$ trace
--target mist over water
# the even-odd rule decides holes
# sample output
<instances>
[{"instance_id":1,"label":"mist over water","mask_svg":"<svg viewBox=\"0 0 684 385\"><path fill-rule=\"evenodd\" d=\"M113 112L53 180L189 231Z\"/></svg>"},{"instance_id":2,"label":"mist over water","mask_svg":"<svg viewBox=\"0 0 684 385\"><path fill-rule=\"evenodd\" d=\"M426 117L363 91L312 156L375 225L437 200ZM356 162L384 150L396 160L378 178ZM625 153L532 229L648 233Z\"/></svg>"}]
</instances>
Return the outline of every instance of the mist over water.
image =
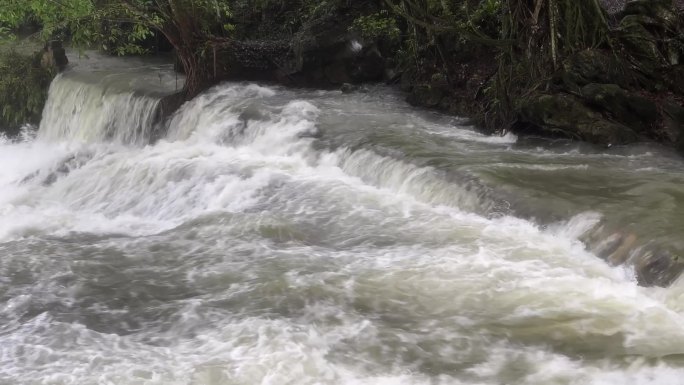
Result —
<instances>
[{"instance_id":1,"label":"mist over water","mask_svg":"<svg viewBox=\"0 0 684 385\"><path fill-rule=\"evenodd\" d=\"M409 108L394 91L381 87L365 93L295 90L251 84L222 84L183 106L171 120L162 139L152 137L160 94L121 89L79 73L67 73L54 81L39 133L0 145L0 384L680 384L684 384L684 280L679 280L664 288L639 286L631 263L612 266L582 240L616 234L632 237L630 256L656 246L677 255L683 248L684 164L676 155L648 146L604 150L567 143L536 143L513 136L485 137L456 119Z\"/></svg>"}]
</instances>

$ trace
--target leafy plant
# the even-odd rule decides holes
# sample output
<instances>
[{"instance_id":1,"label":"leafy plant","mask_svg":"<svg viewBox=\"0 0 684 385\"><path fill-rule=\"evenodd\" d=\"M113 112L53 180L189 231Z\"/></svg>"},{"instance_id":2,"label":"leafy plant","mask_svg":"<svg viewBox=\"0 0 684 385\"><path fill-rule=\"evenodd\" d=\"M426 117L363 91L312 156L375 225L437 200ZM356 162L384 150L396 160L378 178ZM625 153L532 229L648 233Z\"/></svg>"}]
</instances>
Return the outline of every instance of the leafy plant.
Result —
<instances>
[{"instance_id":1,"label":"leafy plant","mask_svg":"<svg viewBox=\"0 0 684 385\"><path fill-rule=\"evenodd\" d=\"M38 123L47 97L47 90L54 74L40 66L40 56L30 56L21 54L11 48L0 53L0 94L0 130L13 132L23 125L29 123Z\"/></svg>"},{"instance_id":2,"label":"leafy plant","mask_svg":"<svg viewBox=\"0 0 684 385\"><path fill-rule=\"evenodd\" d=\"M391 41L395 41L400 38L401 32L397 25L396 19L390 15L387 11L382 11L377 13L360 17L355 20L350 28L350 29L359 33L364 39L375 40L385 38Z\"/></svg>"}]
</instances>

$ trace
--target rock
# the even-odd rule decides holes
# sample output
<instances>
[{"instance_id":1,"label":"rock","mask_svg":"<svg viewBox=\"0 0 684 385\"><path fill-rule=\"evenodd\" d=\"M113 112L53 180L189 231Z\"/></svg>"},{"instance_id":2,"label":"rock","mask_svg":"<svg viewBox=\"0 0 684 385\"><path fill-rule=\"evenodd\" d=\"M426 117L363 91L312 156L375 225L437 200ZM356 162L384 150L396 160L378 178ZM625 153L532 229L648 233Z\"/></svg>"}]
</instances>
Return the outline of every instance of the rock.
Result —
<instances>
[{"instance_id":1,"label":"rock","mask_svg":"<svg viewBox=\"0 0 684 385\"><path fill-rule=\"evenodd\" d=\"M625 47L627 52L641 67L645 67L649 71L653 71L657 68L668 64L666 59L659 49L660 39L649 31L646 26L650 24L657 24L657 21L647 16L641 15L628 15L622 19L619 26L618 35L620 40Z\"/></svg>"},{"instance_id":2,"label":"rock","mask_svg":"<svg viewBox=\"0 0 684 385\"><path fill-rule=\"evenodd\" d=\"M354 92L359 90L359 86L353 85L348 83L344 83L340 89L342 92L346 94Z\"/></svg>"},{"instance_id":3,"label":"rock","mask_svg":"<svg viewBox=\"0 0 684 385\"><path fill-rule=\"evenodd\" d=\"M379 50L375 47L370 47L360 51L358 55L350 62L351 66L350 75L354 82L365 82L380 81L384 79L385 73L385 60Z\"/></svg>"},{"instance_id":4,"label":"rock","mask_svg":"<svg viewBox=\"0 0 684 385\"><path fill-rule=\"evenodd\" d=\"M41 66L46 69L50 70L54 70L60 72L65 69L69 62L64 49L61 41L54 40L48 43L44 47L41 59Z\"/></svg>"},{"instance_id":5,"label":"rock","mask_svg":"<svg viewBox=\"0 0 684 385\"><path fill-rule=\"evenodd\" d=\"M679 64L684 56L684 17L677 12L672 1L668 0L636 0L628 3L626 7L616 35L623 46L626 54L630 56L642 70L648 73L665 66Z\"/></svg>"},{"instance_id":6,"label":"rock","mask_svg":"<svg viewBox=\"0 0 684 385\"><path fill-rule=\"evenodd\" d=\"M658 21L660 24L671 28L675 26L677 22L677 11L673 0L631 0L626 3L622 15L625 16L632 16L636 15L641 16L646 16Z\"/></svg>"},{"instance_id":7,"label":"rock","mask_svg":"<svg viewBox=\"0 0 684 385\"><path fill-rule=\"evenodd\" d=\"M325 76L326 81L331 84L341 84L348 83L352 81L351 77L347 71L347 67L343 61L338 61L326 66L324 70Z\"/></svg>"},{"instance_id":8,"label":"rock","mask_svg":"<svg viewBox=\"0 0 684 385\"><path fill-rule=\"evenodd\" d=\"M655 102L639 95L627 91L614 84L602 84L592 83L585 86L581 89L582 96L588 101L590 105L602 111L608 112L614 120L619 122L635 130L636 132L644 134L651 132L658 119L658 109Z\"/></svg>"},{"instance_id":9,"label":"rock","mask_svg":"<svg viewBox=\"0 0 684 385\"><path fill-rule=\"evenodd\" d=\"M629 88L636 83L635 75L628 70L625 65L617 60L614 56L595 49L588 49L576 53L564 61L563 65L563 69L560 76L562 81L568 89L574 90L591 83L615 84L625 89Z\"/></svg>"},{"instance_id":10,"label":"rock","mask_svg":"<svg viewBox=\"0 0 684 385\"><path fill-rule=\"evenodd\" d=\"M358 15L368 11L368 7L375 9L374 4L358 2L341 2L335 7L331 8L331 11L306 21L293 37L291 45L292 58L287 66L291 71L290 76L296 76L304 85L323 87L340 86L345 83L378 82L383 80L385 73L385 59L375 44L366 42L354 35L350 27ZM315 73L319 67L323 69L324 75L323 79L310 75Z\"/></svg>"},{"instance_id":11,"label":"rock","mask_svg":"<svg viewBox=\"0 0 684 385\"><path fill-rule=\"evenodd\" d=\"M424 84L415 86L414 86L412 91L410 95L408 96L407 101L411 104L415 106L434 107L438 106L444 97L444 93L441 87L437 87L429 85Z\"/></svg>"},{"instance_id":12,"label":"rock","mask_svg":"<svg viewBox=\"0 0 684 385\"><path fill-rule=\"evenodd\" d=\"M391 67L386 67L384 70L384 82L388 84L394 84L400 81L401 75L402 74L395 69L397 68Z\"/></svg>"},{"instance_id":13,"label":"rock","mask_svg":"<svg viewBox=\"0 0 684 385\"><path fill-rule=\"evenodd\" d=\"M557 94L540 94L533 96L524 102L520 108L517 127L532 125L535 132L550 136L561 136L603 145L622 144L632 143L638 140L637 134L631 129L621 124L610 121L584 104L580 98L567 94L559 93Z\"/></svg>"},{"instance_id":14,"label":"rock","mask_svg":"<svg viewBox=\"0 0 684 385\"><path fill-rule=\"evenodd\" d=\"M678 65L674 65L667 68L662 71L662 77L665 84L670 91L676 94L684 95L684 64L680 64Z\"/></svg>"},{"instance_id":15,"label":"rock","mask_svg":"<svg viewBox=\"0 0 684 385\"><path fill-rule=\"evenodd\" d=\"M412 91L417 77L417 71L412 67L401 73L399 86L401 91L408 93Z\"/></svg>"},{"instance_id":16,"label":"rock","mask_svg":"<svg viewBox=\"0 0 684 385\"><path fill-rule=\"evenodd\" d=\"M673 100L667 100L662 104L663 118L663 128L669 140L673 143L675 143L678 149L684 150L684 107L679 103Z\"/></svg>"},{"instance_id":17,"label":"rock","mask_svg":"<svg viewBox=\"0 0 684 385\"><path fill-rule=\"evenodd\" d=\"M684 260L680 257L663 250L654 250L638 257L635 264L635 268L637 275L637 280L640 285L647 286L659 286L666 287L681 275L684 271Z\"/></svg>"}]
</instances>

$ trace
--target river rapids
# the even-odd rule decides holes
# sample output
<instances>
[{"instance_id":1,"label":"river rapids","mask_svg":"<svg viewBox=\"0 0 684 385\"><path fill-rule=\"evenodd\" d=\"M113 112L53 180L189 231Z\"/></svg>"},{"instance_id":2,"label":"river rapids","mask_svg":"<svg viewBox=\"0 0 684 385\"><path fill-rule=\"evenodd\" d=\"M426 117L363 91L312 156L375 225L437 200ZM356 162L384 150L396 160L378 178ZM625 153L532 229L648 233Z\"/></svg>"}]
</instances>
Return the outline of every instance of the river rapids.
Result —
<instances>
[{"instance_id":1,"label":"river rapids","mask_svg":"<svg viewBox=\"0 0 684 385\"><path fill-rule=\"evenodd\" d=\"M641 285L636 255L666 251L675 258L684 250L684 162L676 155L651 145L604 149L569 142L483 136L458 119L411 108L391 89L381 87L350 94L238 83L219 85L183 106L163 127L157 121L161 91L143 91L113 75L72 71L54 80L39 131L0 141L0 384L130 384L143 385L228 384L489 385L684 384L684 278L670 277L665 285ZM608 242L617 238L619 245L606 252Z\"/></svg>"}]
</instances>

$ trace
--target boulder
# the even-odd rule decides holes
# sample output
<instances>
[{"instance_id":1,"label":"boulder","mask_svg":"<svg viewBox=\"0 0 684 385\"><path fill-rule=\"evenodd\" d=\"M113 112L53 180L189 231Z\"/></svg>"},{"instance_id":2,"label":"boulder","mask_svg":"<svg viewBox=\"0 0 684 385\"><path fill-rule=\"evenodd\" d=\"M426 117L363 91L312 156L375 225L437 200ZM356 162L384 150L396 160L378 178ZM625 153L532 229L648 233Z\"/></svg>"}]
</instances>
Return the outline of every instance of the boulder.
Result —
<instances>
[{"instance_id":1,"label":"boulder","mask_svg":"<svg viewBox=\"0 0 684 385\"><path fill-rule=\"evenodd\" d=\"M625 16L632 16L636 15L649 17L670 28L674 27L678 22L677 6L675 6L675 1L671 0L631 0L626 3L622 15Z\"/></svg>"},{"instance_id":2,"label":"boulder","mask_svg":"<svg viewBox=\"0 0 684 385\"><path fill-rule=\"evenodd\" d=\"M636 75L630 71L624 64L617 60L615 56L596 49L587 49L576 53L568 57L563 63L563 67L560 74L561 82L569 89L574 90L591 83L615 84L626 89L637 83Z\"/></svg>"},{"instance_id":3,"label":"boulder","mask_svg":"<svg viewBox=\"0 0 684 385\"><path fill-rule=\"evenodd\" d=\"M385 59L379 50L374 45L359 51L357 55L349 62L350 68L349 73L353 81L358 83L365 82L379 81L385 79Z\"/></svg>"},{"instance_id":4,"label":"boulder","mask_svg":"<svg viewBox=\"0 0 684 385\"><path fill-rule=\"evenodd\" d=\"M667 68L662 71L662 77L666 86L669 90L675 94L684 95L684 64L674 65Z\"/></svg>"},{"instance_id":5,"label":"boulder","mask_svg":"<svg viewBox=\"0 0 684 385\"><path fill-rule=\"evenodd\" d=\"M343 92L341 93L349 94L347 93L352 93L359 90L360 88L359 86L348 83L344 83L340 89Z\"/></svg>"},{"instance_id":6,"label":"boulder","mask_svg":"<svg viewBox=\"0 0 684 385\"><path fill-rule=\"evenodd\" d=\"M669 285L679 277L684 271L684 261L682 258L664 250L654 250L642 255L641 254L635 262L635 268L638 283L643 286L660 286L665 287Z\"/></svg>"},{"instance_id":7,"label":"boulder","mask_svg":"<svg viewBox=\"0 0 684 385\"><path fill-rule=\"evenodd\" d=\"M411 94L407 97L407 101L414 106L435 107L439 106L444 96L444 92L442 88L428 84L423 84L421 85L417 85L413 87Z\"/></svg>"},{"instance_id":8,"label":"boulder","mask_svg":"<svg viewBox=\"0 0 684 385\"><path fill-rule=\"evenodd\" d=\"M581 99L572 95L561 93L555 94L537 94L525 100L520 107L517 127L527 127L532 126L534 132L549 136L560 136L603 145L622 144L632 143L638 140L638 136L633 130L626 126L609 120L583 103Z\"/></svg>"},{"instance_id":9,"label":"boulder","mask_svg":"<svg viewBox=\"0 0 684 385\"><path fill-rule=\"evenodd\" d=\"M638 0L627 3L623 16L616 34L627 55L640 67L642 71L649 72L668 65L678 65L684 56L684 13L677 11L673 1L667 0Z\"/></svg>"},{"instance_id":10,"label":"boulder","mask_svg":"<svg viewBox=\"0 0 684 385\"><path fill-rule=\"evenodd\" d=\"M410 68L402 72L399 80L399 84L400 90L407 93L412 91L415 85L416 77L417 79L418 74L414 67L410 67Z\"/></svg>"},{"instance_id":11,"label":"boulder","mask_svg":"<svg viewBox=\"0 0 684 385\"><path fill-rule=\"evenodd\" d=\"M669 140L676 145L679 150L684 150L684 108L681 103L679 103L674 100L667 100L662 104L663 126L664 132Z\"/></svg>"},{"instance_id":12,"label":"boulder","mask_svg":"<svg viewBox=\"0 0 684 385\"><path fill-rule=\"evenodd\" d=\"M324 68L325 79L328 83L333 84L341 84L353 82L349 74L346 63L342 61L338 61L332 63L328 65Z\"/></svg>"},{"instance_id":13,"label":"boulder","mask_svg":"<svg viewBox=\"0 0 684 385\"><path fill-rule=\"evenodd\" d=\"M658 119L658 109L655 102L635 93L631 93L614 84L603 84L591 83L581 88L581 93L584 99L593 107L601 111L609 113L614 120L623 124L633 129L638 133L645 134L652 131Z\"/></svg>"},{"instance_id":14,"label":"boulder","mask_svg":"<svg viewBox=\"0 0 684 385\"><path fill-rule=\"evenodd\" d=\"M628 15L621 20L618 32L618 36L626 51L641 67L645 67L648 72L653 71L657 68L668 64L667 59L660 50L659 45L661 41L658 37L650 32L647 26L659 24L656 20L644 15Z\"/></svg>"}]
</instances>

